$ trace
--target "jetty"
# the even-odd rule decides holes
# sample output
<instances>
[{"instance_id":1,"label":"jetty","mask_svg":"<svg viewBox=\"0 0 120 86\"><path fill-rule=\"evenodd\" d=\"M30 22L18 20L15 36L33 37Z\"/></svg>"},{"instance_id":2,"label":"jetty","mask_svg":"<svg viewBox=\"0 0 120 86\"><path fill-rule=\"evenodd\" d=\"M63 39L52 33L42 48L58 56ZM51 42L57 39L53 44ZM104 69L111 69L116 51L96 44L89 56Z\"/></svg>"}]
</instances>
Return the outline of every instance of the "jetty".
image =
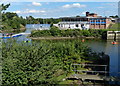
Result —
<instances>
[{"instance_id":1,"label":"jetty","mask_svg":"<svg viewBox=\"0 0 120 86\"><path fill-rule=\"evenodd\" d=\"M116 81L120 82L120 78L115 77L111 76L107 76L99 75L95 75L81 74L74 74L72 75L68 77L67 76L67 80L80 80L84 82L85 81Z\"/></svg>"},{"instance_id":2,"label":"jetty","mask_svg":"<svg viewBox=\"0 0 120 86\"><path fill-rule=\"evenodd\" d=\"M66 80L74 80L72 81L77 80L83 81L81 82L84 83L86 81L90 82L88 81L92 82L93 81L95 85L95 82L99 82L97 81L101 82L105 82L103 83L108 82L120 82L120 78L115 76L109 76L110 72L108 71L107 70L108 65L103 65L89 64L72 64L73 70L75 73L67 77L66 76ZM98 70L100 71L92 70L78 70L76 66L82 66L86 67L84 66L95 67L100 67L98 68L103 67L104 70Z\"/></svg>"},{"instance_id":3,"label":"jetty","mask_svg":"<svg viewBox=\"0 0 120 86\"><path fill-rule=\"evenodd\" d=\"M120 40L120 31L107 31L107 37L108 41L109 39L112 40Z\"/></svg>"}]
</instances>

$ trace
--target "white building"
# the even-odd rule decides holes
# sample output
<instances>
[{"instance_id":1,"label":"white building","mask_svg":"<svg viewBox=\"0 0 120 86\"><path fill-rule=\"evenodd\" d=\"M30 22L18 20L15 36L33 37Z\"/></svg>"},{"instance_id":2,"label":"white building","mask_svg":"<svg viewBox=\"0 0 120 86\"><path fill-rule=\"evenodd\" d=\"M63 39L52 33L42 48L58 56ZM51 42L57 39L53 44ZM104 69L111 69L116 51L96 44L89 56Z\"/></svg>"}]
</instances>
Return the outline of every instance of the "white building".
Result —
<instances>
[{"instance_id":1,"label":"white building","mask_svg":"<svg viewBox=\"0 0 120 86\"><path fill-rule=\"evenodd\" d=\"M54 24L54 26L56 26L60 28L61 29L75 29L88 30L90 26L88 20L88 18L84 17L65 17L60 19L63 21L58 23L59 24Z\"/></svg>"}]
</instances>

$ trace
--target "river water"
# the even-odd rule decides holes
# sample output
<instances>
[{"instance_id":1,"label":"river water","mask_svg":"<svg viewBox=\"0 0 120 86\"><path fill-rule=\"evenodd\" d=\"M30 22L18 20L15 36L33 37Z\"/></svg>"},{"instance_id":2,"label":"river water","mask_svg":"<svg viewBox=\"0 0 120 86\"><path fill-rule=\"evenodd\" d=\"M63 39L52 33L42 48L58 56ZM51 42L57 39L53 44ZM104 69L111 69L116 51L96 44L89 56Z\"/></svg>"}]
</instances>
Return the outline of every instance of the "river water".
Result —
<instances>
[{"instance_id":1,"label":"river water","mask_svg":"<svg viewBox=\"0 0 120 86\"><path fill-rule=\"evenodd\" d=\"M104 41L106 40L90 40L86 42L88 43L87 44L93 51L100 52L105 52L106 55L107 53L110 57L110 62L108 63L110 63L109 67L109 71L111 76L116 76L120 77L120 53L119 48L120 50L120 44L115 45L111 44L112 40Z\"/></svg>"},{"instance_id":2,"label":"river water","mask_svg":"<svg viewBox=\"0 0 120 86\"><path fill-rule=\"evenodd\" d=\"M120 77L120 53L119 48L120 50L120 44L115 45L111 44L112 40L107 41L105 40L94 40L90 39L92 40L85 40L85 41L88 47L89 46L93 51L98 52L105 52L106 55L107 53L110 57L110 61L109 70L111 76L115 76ZM41 24L28 24L27 26L26 24L27 31L26 29L25 33L29 33L33 30L34 30L39 27L39 29L43 29L41 27ZM26 34L25 36L24 34L23 36L15 38L19 43L19 41L23 41L27 40L32 41L31 39L27 38ZM42 25L42 27L47 28L45 29L50 29L50 25L49 24L46 24ZM6 38L5 40L7 40Z\"/></svg>"}]
</instances>

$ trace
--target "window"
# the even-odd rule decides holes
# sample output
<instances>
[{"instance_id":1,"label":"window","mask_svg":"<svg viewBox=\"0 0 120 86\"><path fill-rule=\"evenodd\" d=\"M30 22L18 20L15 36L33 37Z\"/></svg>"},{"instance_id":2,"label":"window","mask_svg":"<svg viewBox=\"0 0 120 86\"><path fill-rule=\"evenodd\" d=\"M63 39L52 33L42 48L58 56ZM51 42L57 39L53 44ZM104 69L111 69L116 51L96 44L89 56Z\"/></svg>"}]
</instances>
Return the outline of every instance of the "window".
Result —
<instances>
[{"instance_id":1,"label":"window","mask_svg":"<svg viewBox=\"0 0 120 86\"><path fill-rule=\"evenodd\" d=\"M79 27L78 23L77 25L76 23L76 27Z\"/></svg>"},{"instance_id":2,"label":"window","mask_svg":"<svg viewBox=\"0 0 120 86\"><path fill-rule=\"evenodd\" d=\"M100 23L96 23L96 25L100 25Z\"/></svg>"},{"instance_id":3,"label":"window","mask_svg":"<svg viewBox=\"0 0 120 86\"><path fill-rule=\"evenodd\" d=\"M60 27L60 24L57 25Z\"/></svg>"},{"instance_id":4,"label":"window","mask_svg":"<svg viewBox=\"0 0 120 86\"><path fill-rule=\"evenodd\" d=\"M61 26L62 27L63 27L62 23Z\"/></svg>"},{"instance_id":5,"label":"window","mask_svg":"<svg viewBox=\"0 0 120 86\"><path fill-rule=\"evenodd\" d=\"M107 19L102 19L102 22L105 22L106 20Z\"/></svg>"},{"instance_id":6,"label":"window","mask_svg":"<svg viewBox=\"0 0 120 86\"><path fill-rule=\"evenodd\" d=\"M84 24L81 24L81 27L84 27Z\"/></svg>"},{"instance_id":7,"label":"window","mask_svg":"<svg viewBox=\"0 0 120 86\"><path fill-rule=\"evenodd\" d=\"M100 19L97 19L96 22L100 22Z\"/></svg>"}]
</instances>

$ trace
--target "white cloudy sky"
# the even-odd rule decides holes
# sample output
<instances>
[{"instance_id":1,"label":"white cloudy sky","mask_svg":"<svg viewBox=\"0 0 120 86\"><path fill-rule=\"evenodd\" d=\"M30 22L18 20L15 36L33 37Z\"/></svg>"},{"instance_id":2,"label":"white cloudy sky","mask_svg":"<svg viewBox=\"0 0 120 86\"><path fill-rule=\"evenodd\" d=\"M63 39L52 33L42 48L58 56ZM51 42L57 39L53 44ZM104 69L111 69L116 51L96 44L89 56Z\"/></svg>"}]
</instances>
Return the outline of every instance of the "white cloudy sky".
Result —
<instances>
[{"instance_id":1,"label":"white cloudy sky","mask_svg":"<svg viewBox=\"0 0 120 86\"><path fill-rule=\"evenodd\" d=\"M5 4L10 2L11 5L10 6L7 10L9 12L14 12L18 14L20 16L26 17L27 16L31 16L29 15L36 17L45 17L43 18L48 17L46 18L55 17L59 17L72 16L81 15L79 16L84 16L86 11L92 12L93 14L93 12L103 16L117 15L118 13L118 2L110 2L111 1L113 0L110 0L109 1L109 2L91 2L90 1L90 0L88 1L90 2L87 2L88 0L76 0L76 3L75 0L73 1L75 2L70 2L71 1L69 0L69 2L59 2L60 1L67 1L65 0L54 0L54 2L47 2L48 0L39 0L40 1L42 2L38 2L38 0L29 0L27 1L31 1L30 2L26 2L27 0L26 1L22 2L24 0L17 1L19 0L9 0L9 2L6 1L8 0L3 0ZM108 1L109 0L105 0L100 0L102 1ZM79 1L85 1L83 2L77 2ZM114 1L118 1L116 0L114 0ZM51 1L53 0L49 0L50 1ZM99 1L99 0L95 0L98 1Z\"/></svg>"},{"instance_id":2,"label":"white cloudy sky","mask_svg":"<svg viewBox=\"0 0 120 86\"><path fill-rule=\"evenodd\" d=\"M1 2L34 2L32 1L39 2L118 2L120 0L1 0Z\"/></svg>"}]
</instances>

